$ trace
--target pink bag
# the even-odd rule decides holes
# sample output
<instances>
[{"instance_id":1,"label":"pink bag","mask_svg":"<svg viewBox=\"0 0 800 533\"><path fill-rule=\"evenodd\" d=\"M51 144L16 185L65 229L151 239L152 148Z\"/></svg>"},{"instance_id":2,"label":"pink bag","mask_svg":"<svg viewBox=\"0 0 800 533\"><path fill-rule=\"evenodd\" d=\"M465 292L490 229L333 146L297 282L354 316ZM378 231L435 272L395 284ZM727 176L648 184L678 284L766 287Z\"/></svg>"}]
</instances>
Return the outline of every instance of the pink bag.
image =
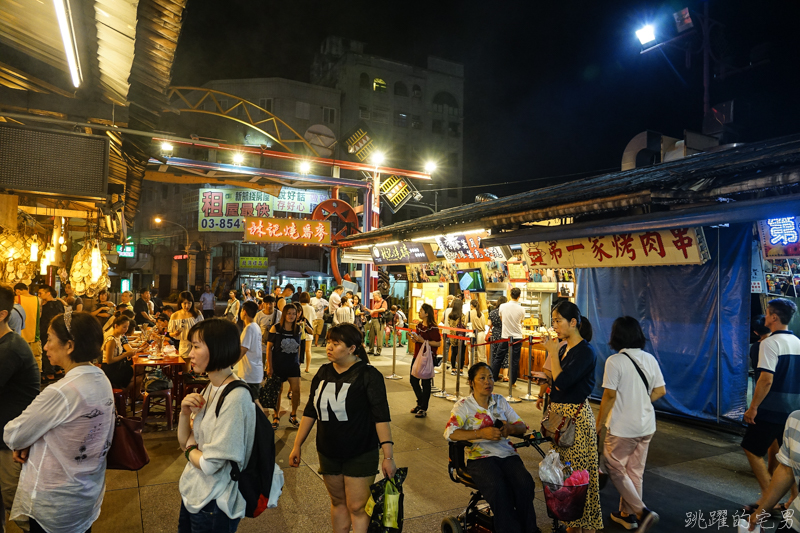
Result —
<instances>
[{"instance_id":1,"label":"pink bag","mask_svg":"<svg viewBox=\"0 0 800 533\"><path fill-rule=\"evenodd\" d=\"M415 358L413 366L411 371L411 375L419 379L432 379L434 376L434 369L432 351L431 347L427 341L425 341L420 351L419 355Z\"/></svg>"}]
</instances>

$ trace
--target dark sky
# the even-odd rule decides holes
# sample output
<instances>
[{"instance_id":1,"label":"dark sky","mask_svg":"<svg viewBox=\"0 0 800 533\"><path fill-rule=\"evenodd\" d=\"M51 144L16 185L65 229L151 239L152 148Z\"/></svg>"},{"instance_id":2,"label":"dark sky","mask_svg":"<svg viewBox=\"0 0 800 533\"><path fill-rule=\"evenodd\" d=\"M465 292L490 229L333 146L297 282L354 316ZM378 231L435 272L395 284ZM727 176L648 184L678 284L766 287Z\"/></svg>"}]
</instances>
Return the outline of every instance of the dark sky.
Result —
<instances>
[{"instance_id":1,"label":"dark sky","mask_svg":"<svg viewBox=\"0 0 800 533\"><path fill-rule=\"evenodd\" d=\"M630 138L647 128L680 138L684 129L702 130L702 55L692 55L692 67L687 69L684 52L667 49L643 54L633 32L647 21L674 33L673 12L687 6L702 13L702 0L660 2L617 0L610 2L520 2L455 2L440 0L421 2L330 2L299 0L288 2L189 0L174 73L174 84L201 84L211 79L279 76L309 82L309 67L322 40L332 34L364 41L369 53L425 67L427 54L465 64L464 141L464 185L486 185L463 194L466 202L477 192L492 192L500 196L561 181L573 174L584 176L619 168L622 153ZM759 2L715 0L710 3L710 17L726 25L711 32L713 51L739 67L748 65L751 48L767 43L770 63L724 79L711 79L711 105L734 98L743 142L800 132L800 120L797 25L800 20L800 2L793 0L766 0ZM525 184L501 186L487 184L525 180Z\"/></svg>"}]
</instances>

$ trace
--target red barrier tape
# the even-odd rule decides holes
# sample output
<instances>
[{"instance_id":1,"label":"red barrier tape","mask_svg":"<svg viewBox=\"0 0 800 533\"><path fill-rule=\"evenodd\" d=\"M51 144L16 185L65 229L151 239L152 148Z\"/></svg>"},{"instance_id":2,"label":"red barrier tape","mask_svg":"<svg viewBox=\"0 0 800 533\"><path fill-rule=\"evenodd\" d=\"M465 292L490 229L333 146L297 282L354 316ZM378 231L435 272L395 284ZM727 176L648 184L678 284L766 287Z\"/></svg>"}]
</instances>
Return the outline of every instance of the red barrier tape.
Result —
<instances>
[{"instance_id":1,"label":"red barrier tape","mask_svg":"<svg viewBox=\"0 0 800 533\"><path fill-rule=\"evenodd\" d=\"M467 342L471 341L471 338L463 337L462 336L448 335L447 338L450 339L463 340Z\"/></svg>"},{"instance_id":2,"label":"red barrier tape","mask_svg":"<svg viewBox=\"0 0 800 533\"><path fill-rule=\"evenodd\" d=\"M397 330L411 332L412 332L416 331L408 328L398 327L394 329L396 329Z\"/></svg>"},{"instance_id":3,"label":"red barrier tape","mask_svg":"<svg viewBox=\"0 0 800 533\"><path fill-rule=\"evenodd\" d=\"M484 343L476 344L472 345L476 347L488 345L502 343L507 343L507 339L498 339L500 340L488 341Z\"/></svg>"},{"instance_id":4,"label":"red barrier tape","mask_svg":"<svg viewBox=\"0 0 800 533\"><path fill-rule=\"evenodd\" d=\"M475 331L473 330L461 328L456 328L445 326L441 326L441 325L437 328L444 330L458 331L461 332L472 333Z\"/></svg>"}]
</instances>

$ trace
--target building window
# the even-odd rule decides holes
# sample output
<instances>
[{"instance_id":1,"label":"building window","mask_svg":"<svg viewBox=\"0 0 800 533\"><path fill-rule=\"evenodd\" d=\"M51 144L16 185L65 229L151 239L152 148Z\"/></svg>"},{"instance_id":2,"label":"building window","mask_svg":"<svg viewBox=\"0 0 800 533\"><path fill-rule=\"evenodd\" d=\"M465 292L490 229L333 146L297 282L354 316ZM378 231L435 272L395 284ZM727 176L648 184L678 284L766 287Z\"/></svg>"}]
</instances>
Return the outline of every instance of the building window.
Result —
<instances>
[{"instance_id":1,"label":"building window","mask_svg":"<svg viewBox=\"0 0 800 533\"><path fill-rule=\"evenodd\" d=\"M221 99L219 100L218 100L220 108L222 113L226 113L227 110L228 112L228 103L226 99Z\"/></svg>"},{"instance_id":2,"label":"building window","mask_svg":"<svg viewBox=\"0 0 800 533\"><path fill-rule=\"evenodd\" d=\"M374 111L372 114L372 120L378 123L389 124L389 113L381 111Z\"/></svg>"},{"instance_id":3,"label":"building window","mask_svg":"<svg viewBox=\"0 0 800 533\"><path fill-rule=\"evenodd\" d=\"M459 160L459 156L458 152L452 152L447 155L447 166L451 168L457 168L458 166Z\"/></svg>"},{"instance_id":4,"label":"building window","mask_svg":"<svg viewBox=\"0 0 800 533\"><path fill-rule=\"evenodd\" d=\"M174 185L174 194L176 195L180 193L180 185Z\"/></svg>"},{"instance_id":5,"label":"building window","mask_svg":"<svg viewBox=\"0 0 800 533\"><path fill-rule=\"evenodd\" d=\"M370 87L370 79L367 73L361 73L360 75L359 82L359 86L360 88L369 89Z\"/></svg>"},{"instance_id":6,"label":"building window","mask_svg":"<svg viewBox=\"0 0 800 533\"><path fill-rule=\"evenodd\" d=\"M411 128L420 130L423 128L423 124L422 120L421 115L411 115Z\"/></svg>"},{"instance_id":7,"label":"building window","mask_svg":"<svg viewBox=\"0 0 800 533\"><path fill-rule=\"evenodd\" d=\"M443 134L444 132L444 121L440 120L433 120L432 123L432 132L438 134Z\"/></svg>"},{"instance_id":8,"label":"building window","mask_svg":"<svg viewBox=\"0 0 800 533\"><path fill-rule=\"evenodd\" d=\"M394 126L399 127L406 128L408 125L408 114L396 112L394 116Z\"/></svg>"},{"instance_id":9,"label":"building window","mask_svg":"<svg viewBox=\"0 0 800 533\"><path fill-rule=\"evenodd\" d=\"M297 101L296 104L296 110L295 114L296 118L308 120L310 115L310 104L305 102Z\"/></svg>"},{"instance_id":10,"label":"building window","mask_svg":"<svg viewBox=\"0 0 800 533\"><path fill-rule=\"evenodd\" d=\"M448 184L447 197L452 198L457 198L458 196L458 183L456 182L449 182Z\"/></svg>"},{"instance_id":11,"label":"building window","mask_svg":"<svg viewBox=\"0 0 800 533\"><path fill-rule=\"evenodd\" d=\"M268 112L271 113L273 112L273 99L271 98L263 98L259 99L259 106Z\"/></svg>"},{"instance_id":12,"label":"building window","mask_svg":"<svg viewBox=\"0 0 800 533\"><path fill-rule=\"evenodd\" d=\"M422 92L421 88L417 85L413 85L412 90L412 96L415 98L421 98L422 96Z\"/></svg>"},{"instance_id":13,"label":"building window","mask_svg":"<svg viewBox=\"0 0 800 533\"><path fill-rule=\"evenodd\" d=\"M335 124L336 120L336 110L333 108L323 107L323 122L331 124Z\"/></svg>"},{"instance_id":14,"label":"building window","mask_svg":"<svg viewBox=\"0 0 800 533\"><path fill-rule=\"evenodd\" d=\"M403 82L399 81L394 84L394 95L397 96L407 97L408 95L408 90L406 86Z\"/></svg>"},{"instance_id":15,"label":"building window","mask_svg":"<svg viewBox=\"0 0 800 533\"><path fill-rule=\"evenodd\" d=\"M161 199L165 201L168 197L169 193L169 189L168 185L163 185L161 188Z\"/></svg>"},{"instance_id":16,"label":"building window","mask_svg":"<svg viewBox=\"0 0 800 533\"><path fill-rule=\"evenodd\" d=\"M459 137L460 135L460 124L457 122L449 122L448 125L448 136L453 137Z\"/></svg>"},{"instance_id":17,"label":"building window","mask_svg":"<svg viewBox=\"0 0 800 533\"><path fill-rule=\"evenodd\" d=\"M387 91L387 85L385 81L383 79L379 78L374 78L373 83L373 88L374 92L382 93L386 93Z\"/></svg>"},{"instance_id":18,"label":"building window","mask_svg":"<svg viewBox=\"0 0 800 533\"><path fill-rule=\"evenodd\" d=\"M359 118L362 119L370 119L370 111L368 107L366 106L359 106Z\"/></svg>"},{"instance_id":19,"label":"building window","mask_svg":"<svg viewBox=\"0 0 800 533\"><path fill-rule=\"evenodd\" d=\"M459 108L457 100L450 93L444 92L440 92L433 98L433 111L436 113L440 113L451 116L458 116L458 108Z\"/></svg>"}]
</instances>

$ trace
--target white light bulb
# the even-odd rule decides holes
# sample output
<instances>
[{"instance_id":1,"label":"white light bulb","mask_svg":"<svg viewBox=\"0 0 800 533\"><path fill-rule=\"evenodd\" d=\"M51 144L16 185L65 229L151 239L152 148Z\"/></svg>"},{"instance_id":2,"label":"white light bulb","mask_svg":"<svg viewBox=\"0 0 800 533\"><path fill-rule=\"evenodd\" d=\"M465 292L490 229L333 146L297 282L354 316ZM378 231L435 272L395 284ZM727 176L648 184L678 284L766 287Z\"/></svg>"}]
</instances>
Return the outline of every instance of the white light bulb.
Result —
<instances>
[{"instance_id":1,"label":"white light bulb","mask_svg":"<svg viewBox=\"0 0 800 533\"><path fill-rule=\"evenodd\" d=\"M38 259L39 251L38 240L34 240L31 245L30 252L30 261L35 263Z\"/></svg>"}]
</instances>

